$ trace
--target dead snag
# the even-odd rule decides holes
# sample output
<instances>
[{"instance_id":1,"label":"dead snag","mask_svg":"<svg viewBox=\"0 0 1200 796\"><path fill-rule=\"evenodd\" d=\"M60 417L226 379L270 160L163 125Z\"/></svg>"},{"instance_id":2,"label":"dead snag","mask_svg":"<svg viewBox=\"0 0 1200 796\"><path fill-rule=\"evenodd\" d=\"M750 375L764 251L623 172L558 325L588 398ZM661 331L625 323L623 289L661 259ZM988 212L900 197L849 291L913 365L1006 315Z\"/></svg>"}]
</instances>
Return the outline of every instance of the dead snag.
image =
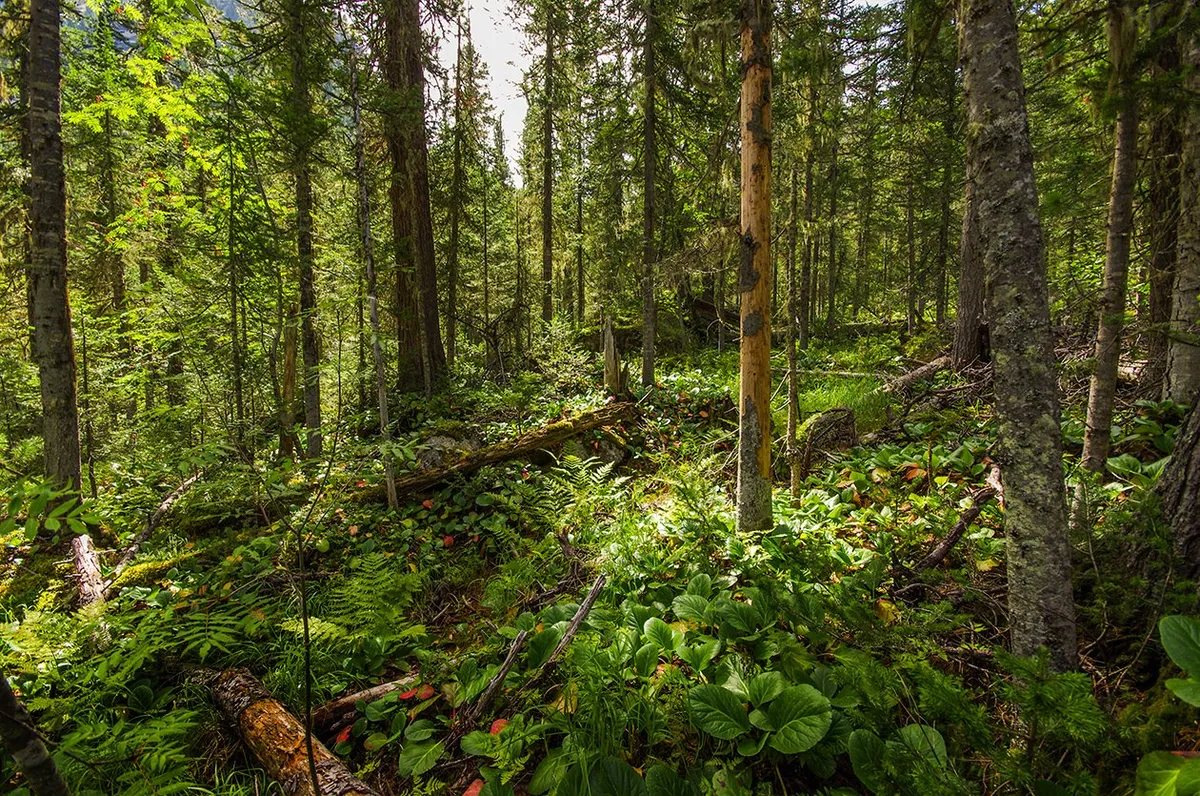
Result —
<instances>
[{"instance_id":1,"label":"dead snag","mask_svg":"<svg viewBox=\"0 0 1200 796\"><path fill-rule=\"evenodd\" d=\"M282 786L285 793L297 796L316 796L310 771L305 728L247 669L234 669L219 673L210 684L218 708L235 726L257 761ZM378 796L377 792L355 777L339 759L314 737L312 741L312 750L320 796Z\"/></svg>"},{"instance_id":2,"label":"dead snag","mask_svg":"<svg viewBox=\"0 0 1200 796\"><path fill-rule=\"evenodd\" d=\"M421 469L396 477L396 494L405 495L421 491L487 466L511 460L531 457L540 452L552 448L572 437L634 419L637 413L636 405L626 402L609 405L534 429L519 437L463 454L460 458L440 466ZM387 497L381 485L366 491L360 497L364 500L381 500Z\"/></svg>"},{"instance_id":3,"label":"dead snag","mask_svg":"<svg viewBox=\"0 0 1200 796\"><path fill-rule=\"evenodd\" d=\"M83 608L99 602L103 602L105 598L105 587L100 568L98 555L90 536L83 534L72 539L73 560L78 579L79 607Z\"/></svg>"}]
</instances>

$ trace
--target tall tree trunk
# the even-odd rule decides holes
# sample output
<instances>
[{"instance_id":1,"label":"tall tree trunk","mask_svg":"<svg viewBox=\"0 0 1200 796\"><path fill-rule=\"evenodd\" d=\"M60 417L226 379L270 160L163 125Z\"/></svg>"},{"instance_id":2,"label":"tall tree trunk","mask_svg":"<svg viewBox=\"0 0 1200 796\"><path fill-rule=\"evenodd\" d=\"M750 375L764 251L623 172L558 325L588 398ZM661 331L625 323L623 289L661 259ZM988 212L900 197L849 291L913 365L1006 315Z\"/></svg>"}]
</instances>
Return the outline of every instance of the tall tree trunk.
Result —
<instances>
[{"instance_id":1,"label":"tall tree trunk","mask_svg":"<svg viewBox=\"0 0 1200 796\"><path fill-rule=\"evenodd\" d=\"M296 232L300 288L301 345L303 362L303 386L306 431L306 456L319 457L322 450L319 342L316 329L317 317L312 226L313 222L313 197L311 171L314 119L311 103L310 88L309 38L313 33L305 0L290 0L288 12L288 44L291 68L289 101L295 137L292 168L295 186Z\"/></svg>"},{"instance_id":2,"label":"tall tree trunk","mask_svg":"<svg viewBox=\"0 0 1200 796\"><path fill-rule=\"evenodd\" d=\"M915 212L915 176L913 162L913 155L909 152L908 157L909 161L907 171L905 216L906 254L906 326L908 334L912 335L916 330L918 317L917 304L917 295L918 291L916 267Z\"/></svg>"},{"instance_id":3,"label":"tall tree trunk","mask_svg":"<svg viewBox=\"0 0 1200 796\"><path fill-rule=\"evenodd\" d=\"M1177 401L1196 404L1200 395L1200 106L1193 102L1188 106L1181 161L1180 190L1180 214L1177 249L1177 259L1164 396ZM1194 97L1200 90L1200 35L1192 34L1185 51L1185 95Z\"/></svg>"},{"instance_id":4,"label":"tall tree trunk","mask_svg":"<svg viewBox=\"0 0 1200 796\"><path fill-rule=\"evenodd\" d=\"M45 475L60 486L78 491L81 486L79 423L76 396L76 364L67 285L66 198L61 131L60 15L58 3L47 0L30 0L28 80L28 135L30 158L30 210L29 306L32 331L31 350L39 371L43 424Z\"/></svg>"},{"instance_id":5,"label":"tall tree trunk","mask_svg":"<svg viewBox=\"0 0 1200 796\"><path fill-rule=\"evenodd\" d=\"M978 202L975 195L974 155L970 150L971 137L968 135L960 255L960 270L955 334L952 351L952 359L955 370L960 370L974 364L986 355L984 344L985 279L983 253L979 239L978 216Z\"/></svg>"},{"instance_id":6,"label":"tall tree trunk","mask_svg":"<svg viewBox=\"0 0 1200 796\"><path fill-rule=\"evenodd\" d=\"M1103 291L1095 347L1095 366L1090 385L1085 433L1081 465L1091 472L1103 472L1110 448L1112 419L1123 326L1125 320L1130 248L1133 225L1133 196L1136 173L1136 156L1138 127L1136 99L1133 94L1132 60L1135 43L1135 22L1131 0L1109 0L1109 31L1110 51L1115 75L1114 84L1119 107L1116 126L1109 209Z\"/></svg>"},{"instance_id":7,"label":"tall tree trunk","mask_svg":"<svg viewBox=\"0 0 1200 796\"><path fill-rule=\"evenodd\" d=\"M740 295L741 340L740 350L739 453L737 496L737 525L742 531L772 528L771 483L771 373L770 369L771 225L771 89L772 69L770 38L772 9L770 0L741 0L741 66L742 80L740 110L741 157L741 246L738 288Z\"/></svg>"},{"instance_id":8,"label":"tall tree trunk","mask_svg":"<svg viewBox=\"0 0 1200 796\"><path fill-rule=\"evenodd\" d=\"M237 446L244 455L243 445L245 426L242 337L240 333L238 319L240 301L239 288L239 277L235 252L237 244L237 220L239 208L237 200L236 181L237 174L234 153L234 132L233 101L231 96L229 102L229 124L228 139L229 195L227 255L229 294L231 360L234 407L234 438Z\"/></svg>"},{"instance_id":9,"label":"tall tree trunk","mask_svg":"<svg viewBox=\"0 0 1200 796\"><path fill-rule=\"evenodd\" d=\"M798 358L797 353L798 323L798 305L796 264L797 232L797 172L793 161L790 171L789 222L787 260L787 340L788 386L786 443L790 474L790 488L793 499L800 496L803 474L796 447L799 410L798 395Z\"/></svg>"},{"instance_id":10,"label":"tall tree trunk","mask_svg":"<svg viewBox=\"0 0 1200 796\"><path fill-rule=\"evenodd\" d=\"M449 250L447 254L447 282L446 355L448 368L454 368L457 350L457 326L460 243L460 215L463 202L462 187L463 182L462 151L463 134L462 123L462 22L461 14L458 19L457 46L454 81L454 118L452 184L450 206L450 217L451 225Z\"/></svg>"},{"instance_id":11,"label":"tall tree trunk","mask_svg":"<svg viewBox=\"0 0 1200 796\"><path fill-rule=\"evenodd\" d=\"M524 338L524 320L527 314L526 301L526 275L525 248L522 243L520 196L518 192L514 191L514 230L516 254L515 268L516 272L515 299L515 329L516 333L514 342L515 368L519 369L523 367L525 353Z\"/></svg>"},{"instance_id":12,"label":"tall tree trunk","mask_svg":"<svg viewBox=\"0 0 1200 796\"><path fill-rule=\"evenodd\" d=\"M284 361L279 411L280 435L279 459L292 459L298 446L298 440L295 432L296 414L296 367L298 343L297 338L298 310L293 304L288 310L283 329Z\"/></svg>"},{"instance_id":13,"label":"tall tree trunk","mask_svg":"<svg viewBox=\"0 0 1200 796\"><path fill-rule=\"evenodd\" d=\"M412 216L412 252L418 289L418 306L422 323L422 346L425 388L427 395L444 379L447 371L445 350L442 343L428 170L428 139L425 121L425 79L423 63L423 38L421 29L419 0L399 0L403 33L405 81L407 107L403 110L407 131L408 153L407 159L410 209Z\"/></svg>"},{"instance_id":14,"label":"tall tree trunk","mask_svg":"<svg viewBox=\"0 0 1200 796\"><path fill-rule=\"evenodd\" d=\"M813 240L815 236L813 229L814 211L814 171L817 121L816 112L816 91L815 80L809 83L809 104L807 125L808 129L805 160L804 214L804 235L799 293L798 326L798 344L801 349L807 349L810 336L810 328L812 289Z\"/></svg>"},{"instance_id":15,"label":"tall tree trunk","mask_svg":"<svg viewBox=\"0 0 1200 796\"><path fill-rule=\"evenodd\" d=\"M656 12L653 0L647 0L643 53L644 69L643 207L642 318L642 349L641 382L647 388L654 386L656 319L655 293L656 245L655 234L657 149L656 138L656 75L654 33Z\"/></svg>"},{"instance_id":16,"label":"tall tree trunk","mask_svg":"<svg viewBox=\"0 0 1200 796\"><path fill-rule=\"evenodd\" d=\"M1147 301L1148 327L1145 333L1145 352L1147 363L1140 379L1154 398L1161 394L1166 372L1168 341L1167 333L1172 315L1173 282L1175 278L1180 215L1180 161L1183 142L1182 138L1183 116L1178 106L1172 104L1159 110L1151 125L1150 148L1149 220L1146 225L1150 252L1147 267L1148 296ZM1173 30L1163 37L1155 53L1152 71L1157 80L1168 80L1177 75L1180 69L1179 34ZM1169 13L1166 24L1173 24L1171 17L1178 12L1179 3L1172 2L1166 5Z\"/></svg>"},{"instance_id":17,"label":"tall tree trunk","mask_svg":"<svg viewBox=\"0 0 1200 796\"><path fill-rule=\"evenodd\" d=\"M838 181L839 177L838 160L839 144L835 129L832 144L829 189L830 193L829 240L829 261L826 305L825 310L825 334L828 338L834 333L836 321L836 298L839 276L837 257L838 219Z\"/></svg>"},{"instance_id":18,"label":"tall tree trunk","mask_svg":"<svg viewBox=\"0 0 1200 796\"><path fill-rule=\"evenodd\" d=\"M581 138L579 153L580 175L578 181L576 195L576 265L575 274L576 280L575 287L576 291L575 316L577 327L583 327L585 320L585 309L584 298L585 286L583 222L584 188L583 170L584 166L584 152Z\"/></svg>"},{"instance_id":19,"label":"tall tree trunk","mask_svg":"<svg viewBox=\"0 0 1200 796\"><path fill-rule=\"evenodd\" d=\"M389 93L389 102L384 104L383 124L391 165L389 188L393 252L396 275L394 307L398 348L397 365L397 388L402 392L411 393L420 391L424 384L423 333L418 305L410 190L408 176L410 154L405 115L408 85L404 59L405 45L405 30L401 7L402 0L385 0L381 6L384 35L382 70Z\"/></svg>"},{"instance_id":20,"label":"tall tree trunk","mask_svg":"<svg viewBox=\"0 0 1200 796\"><path fill-rule=\"evenodd\" d=\"M29 713L17 699L6 677L0 673L0 741L15 761L35 796L69 796L70 792L53 759L35 728ZM57 14L57 3L53 7ZM34 0L35 7L39 0Z\"/></svg>"},{"instance_id":21,"label":"tall tree trunk","mask_svg":"<svg viewBox=\"0 0 1200 796\"><path fill-rule=\"evenodd\" d=\"M554 171L553 148L554 139L553 124L554 28L552 18L553 4L548 4L546 15L545 49L544 68L543 127L542 198L542 276L543 284L542 307L542 320L546 323L553 321L553 193Z\"/></svg>"},{"instance_id":22,"label":"tall tree trunk","mask_svg":"<svg viewBox=\"0 0 1200 796\"><path fill-rule=\"evenodd\" d=\"M1054 669L1067 670L1077 666L1076 639L1057 388L1049 308L1045 252L1039 215L1014 9L1011 0L966 0L961 18L969 144L972 153L995 361L996 410L1002 447L999 457L1004 480L1011 649L1018 655L1029 655L1047 646Z\"/></svg>"},{"instance_id":23,"label":"tall tree trunk","mask_svg":"<svg viewBox=\"0 0 1200 796\"><path fill-rule=\"evenodd\" d=\"M363 258L365 267L366 290L380 429L383 446L382 457L384 468L386 491L389 507L394 509L398 504L395 485L393 461L390 451L390 431L386 371L381 342L381 332L378 308L378 284L375 261L375 249L371 223L372 216L361 115L358 81L357 40L352 38L348 43L352 118L354 126L355 160L355 174L357 185L357 207Z\"/></svg>"}]
</instances>

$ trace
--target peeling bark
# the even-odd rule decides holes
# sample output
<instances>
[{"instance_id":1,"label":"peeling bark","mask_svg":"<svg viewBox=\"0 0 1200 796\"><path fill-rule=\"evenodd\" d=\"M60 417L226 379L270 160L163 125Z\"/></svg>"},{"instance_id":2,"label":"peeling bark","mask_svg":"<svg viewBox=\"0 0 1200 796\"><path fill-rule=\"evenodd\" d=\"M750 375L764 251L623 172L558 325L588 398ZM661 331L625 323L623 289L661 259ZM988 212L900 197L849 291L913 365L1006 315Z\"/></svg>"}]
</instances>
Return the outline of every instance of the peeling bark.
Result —
<instances>
[{"instance_id":1,"label":"peeling bark","mask_svg":"<svg viewBox=\"0 0 1200 796\"><path fill-rule=\"evenodd\" d=\"M297 796L367 796L377 796L376 792L352 774L343 763L316 739L311 739L312 761L311 767L305 728L279 701L273 698L261 683L246 669L233 669L218 674L211 685L215 702L221 711L236 728L255 758L272 777L281 784L285 793ZM314 766L316 783L312 774Z\"/></svg>"},{"instance_id":2,"label":"peeling bark","mask_svg":"<svg viewBox=\"0 0 1200 796\"><path fill-rule=\"evenodd\" d=\"M771 373L770 369L771 231L771 84L772 74L770 40L772 10L770 0L743 0L741 10L741 41L742 81L740 111L741 129L741 264L739 283L741 314L739 460L737 494L739 530L769 529L772 525L771 488Z\"/></svg>"}]
</instances>

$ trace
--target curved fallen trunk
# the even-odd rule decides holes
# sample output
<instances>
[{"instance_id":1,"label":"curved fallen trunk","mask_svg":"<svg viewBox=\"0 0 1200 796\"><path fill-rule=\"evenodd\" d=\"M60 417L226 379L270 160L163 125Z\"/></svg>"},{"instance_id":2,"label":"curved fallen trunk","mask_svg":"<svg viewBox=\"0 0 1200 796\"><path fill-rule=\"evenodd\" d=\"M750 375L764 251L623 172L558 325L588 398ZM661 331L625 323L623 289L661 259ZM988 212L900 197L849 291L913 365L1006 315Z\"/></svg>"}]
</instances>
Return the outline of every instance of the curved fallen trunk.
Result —
<instances>
[{"instance_id":1,"label":"curved fallen trunk","mask_svg":"<svg viewBox=\"0 0 1200 796\"><path fill-rule=\"evenodd\" d=\"M314 786L304 726L246 669L232 669L217 674L210 684L218 708L234 725L259 764L281 785L285 793L297 796L352 796L379 796L376 792L352 774L345 765L314 737L311 741L312 758L315 763L317 788Z\"/></svg>"},{"instance_id":2,"label":"curved fallen trunk","mask_svg":"<svg viewBox=\"0 0 1200 796\"><path fill-rule=\"evenodd\" d=\"M395 484L398 496L416 493L487 466L515 459L528 458L542 451L553 448L574 436L632 420L637 412L635 404L624 402L605 406L531 430L518 437L466 453L456 460L436 467L421 469L397 476ZM380 485L361 493L362 500L386 500L386 490Z\"/></svg>"}]
</instances>

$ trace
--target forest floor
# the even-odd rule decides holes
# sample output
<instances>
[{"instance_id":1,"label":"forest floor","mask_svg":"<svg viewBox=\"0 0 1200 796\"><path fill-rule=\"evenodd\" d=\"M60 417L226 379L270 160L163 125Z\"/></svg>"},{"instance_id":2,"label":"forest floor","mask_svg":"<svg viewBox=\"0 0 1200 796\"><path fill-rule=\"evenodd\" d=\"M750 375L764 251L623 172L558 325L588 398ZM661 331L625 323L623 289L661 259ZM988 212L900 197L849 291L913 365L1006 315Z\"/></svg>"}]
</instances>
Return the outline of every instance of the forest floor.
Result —
<instances>
[{"instance_id":1,"label":"forest floor","mask_svg":"<svg viewBox=\"0 0 1200 796\"><path fill-rule=\"evenodd\" d=\"M80 518L103 551L122 550L163 496L201 466L204 471L99 606L75 611L70 560L48 562L20 521L6 533L0 575L0 656L78 793L269 793L274 786L215 707L205 679L214 671L246 666L298 718L305 715L305 659L310 658L313 708L383 682L399 686L346 712L318 711L317 737L381 793L778 794L1128 793L1140 758L1155 749L1200 750L1198 718L1161 685L1173 673L1154 632L1160 616L1194 607L1195 585L1172 580L1151 491L1179 419L1179 407L1126 399L1108 481L1091 489L1097 528L1075 542L1082 672L1060 675L1002 652L1006 623L1001 507L988 492L994 429L981 382L942 373L907 396L886 396L876 388L932 352L901 347L893 333L805 351L800 404L805 415L843 406L854 409L860 441L831 439L816 445L799 498L788 495L785 462L779 462L773 530L739 534L733 523L736 352L708 353L663 363L659 387L640 400L638 419L566 443L554 461L503 463L401 502L395 511L374 499L383 473L369 415L341 418L327 440L330 461L309 466L247 463L211 444L170 478L139 479L115 467L99 499ZM399 406L399 422L413 429L391 447L401 472L605 402L595 358L561 349L509 386L452 390L446 397ZM966 513L975 517L942 563L918 566ZM1079 407L1070 407L1063 425L1069 450L1078 450ZM301 613L297 544L306 549L307 623ZM21 517L38 495L18 492L0 519ZM11 767L0 767L0 787L13 792L19 784Z\"/></svg>"}]
</instances>

